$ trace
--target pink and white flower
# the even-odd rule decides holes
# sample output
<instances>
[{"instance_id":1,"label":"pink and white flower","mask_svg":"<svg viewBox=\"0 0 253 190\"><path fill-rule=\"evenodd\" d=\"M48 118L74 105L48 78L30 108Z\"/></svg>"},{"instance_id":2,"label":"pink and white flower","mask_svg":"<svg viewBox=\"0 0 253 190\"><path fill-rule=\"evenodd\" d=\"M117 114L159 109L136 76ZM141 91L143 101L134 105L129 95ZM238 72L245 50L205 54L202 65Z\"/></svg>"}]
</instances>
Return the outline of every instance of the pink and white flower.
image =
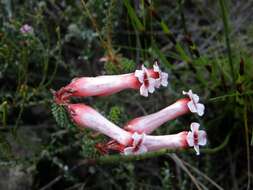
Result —
<instances>
[{"instance_id":1,"label":"pink and white flower","mask_svg":"<svg viewBox=\"0 0 253 190\"><path fill-rule=\"evenodd\" d=\"M133 73L128 73L130 74L114 75L109 75L94 77L84 77L76 78L71 81L71 83L64 87L63 87L54 94L55 101L58 103L65 103L69 101L69 98L74 97L78 97L99 96L105 96L113 94L121 91L128 88L133 89L139 89L140 85L139 81L136 78Z\"/></svg>"},{"instance_id":2,"label":"pink and white flower","mask_svg":"<svg viewBox=\"0 0 253 190\"><path fill-rule=\"evenodd\" d=\"M82 104L67 104L66 107L70 115L72 120L80 127L86 127L101 133L113 139L113 140L106 144L102 145L102 149L106 154L107 149L111 149L116 150L126 155L136 155L152 151L157 151L161 149L170 149L179 148L194 147L198 156L199 152L199 145L204 146L206 143L206 135L205 131L199 130L199 123L191 123L191 132L184 131L180 133L172 135L157 136L147 135L143 133L138 134L137 132L132 133L128 132L114 124L107 119L92 108L86 105Z\"/></svg>"},{"instance_id":3,"label":"pink and white flower","mask_svg":"<svg viewBox=\"0 0 253 190\"><path fill-rule=\"evenodd\" d=\"M155 90L156 79L152 78L149 73L145 66L143 64L141 70L136 70L135 73L135 78L136 76L141 84L140 90L140 94L143 96L148 97L148 93L153 93Z\"/></svg>"},{"instance_id":4,"label":"pink and white flower","mask_svg":"<svg viewBox=\"0 0 253 190\"><path fill-rule=\"evenodd\" d=\"M147 152L158 151L162 149L171 149L184 148L188 147L188 145L186 141L187 131L184 131L177 134L169 135L165 135L157 136L149 135L134 133L132 137L134 139L131 147L126 147L123 152L126 155L135 155L142 154Z\"/></svg>"},{"instance_id":5,"label":"pink and white flower","mask_svg":"<svg viewBox=\"0 0 253 190\"><path fill-rule=\"evenodd\" d=\"M106 144L101 146L101 144L97 146L102 152L106 153L108 149L116 150L120 152L124 152L125 155L132 154L140 154L146 152L146 148L142 145L145 140L145 134L140 135L137 133L131 134L133 133L128 132L114 124L108 120L94 109L86 105L82 104L67 104L66 107L68 111L73 122L77 124L79 127L83 127L88 128L103 134L113 139Z\"/></svg>"},{"instance_id":6,"label":"pink and white flower","mask_svg":"<svg viewBox=\"0 0 253 190\"><path fill-rule=\"evenodd\" d=\"M184 98L179 100L173 104L155 113L149 115L138 117L128 122L124 128L129 131L134 132L150 134L151 133L160 126L166 122L174 119L189 112L188 104L189 100L188 98Z\"/></svg>"},{"instance_id":7,"label":"pink and white flower","mask_svg":"<svg viewBox=\"0 0 253 190\"><path fill-rule=\"evenodd\" d=\"M168 84L168 73L163 72L161 71L157 61L156 60L153 66L153 70L158 73L158 78L154 80L156 81L155 87L158 88L162 85L162 86L166 87Z\"/></svg>"},{"instance_id":8,"label":"pink and white flower","mask_svg":"<svg viewBox=\"0 0 253 190\"><path fill-rule=\"evenodd\" d=\"M157 151L161 149L169 149L193 147L199 156L199 146L202 146L206 144L206 132L202 130L199 130L199 124L195 122L191 124L191 131L184 131L180 133L172 135L154 136L148 134L152 133L156 128L169 121L189 112L197 113L201 117L204 113L205 108L203 104L199 103L199 96L190 90L187 92L183 91L183 95L188 95L189 98L181 99L169 106L155 113L149 115L136 118L130 121L123 129L114 124L92 108L84 104L69 104L69 98L74 97L104 96L119 92L125 89L139 89L141 95L147 97L149 93L153 93L156 87L157 88L168 85L168 74L161 71L157 62L155 62L152 69L147 69L143 64L141 70L137 70L133 73L118 75L112 75L93 77L88 77L76 78L69 84L56 92L53 92L56 103L60 104L64 104L71 117L72 121L80 127L86 127L110 137L112 140L105 144L101 143L96 146L103 153L108 153L108 150L115 150L120 152L125 155L137 155L152 151ZM34 29L24 25L21 32L26 33Z\"/></svg>"},{"instance_id":9,"label":"pink and white flower","mask_svg":"<svg viewBox=\"0 0 253 190\"><path fill-rule=\"evenodd\" d=\"M138 134L140 133L133 133L130 139L128 139L128 143L127 145L123 145L118 143L114 140L110 141L107 144L101 145L101 143L99 149L103 151L100 152L107 153L109 149L110 150L120 151L119 152L125 155L136 155L143 154L147 152L158 151L162 149L172 149L185 148L189 147L186 139L188 132L184 131L177 134L169 135L163 135L159 136L147 135L144 133Z\"/></svg>"},{"instance_id":10,"label":"pink and white flower","mask_svg":"<svg viewBox=\"0 0 253 190\"><path fill-rule=\"evenodd\" d=\"M199 145L202 146L206 145L207 141L206 136L206 132L202 130L199 130L199 128L200 124L195 122L193 122L190 127L191 129L192 130L188 132L187 137L187 142L189 147L194 147L195 150L198 156L200 154L199 149Z\"/></svg>"},{"instance_id":11,"label":"pink and white flower","mask_svg":"<svg viewBox=\"0 0 253 190\"><path fill-rule=\"evenodd\" d=\"M144 133L140 134L139 134L135 132L132 136L132 141L133 139L132 146L124 148L123 153L124 151L124 155L136 155L141 154L147 152L147 148L144 146L145 140L146 135Z\"/></svg>"},{"instance_id":12,"label":"pink and white flower","mask_svg":"<svg viewBox=\"0 0 253 190\"><path fill-rule=\"evenodd\" d=\"M68 111L73 122L77 124L80 127L90 128L91 129L98 132L103 134L115 140L120 144L124 145L128 145L132 137L131 133L128 132L124 130L108 120L103 116L95 110L89 106L82 104L68 104L67 106L66 104L67 111Z\"/></svg>"},{"instance_id":13,"label":"pink and white flower","mask_svg":"<svg viewBox=\"0 0 253 190\"><path fill-rule=\"evenodd\" d=\"M179 133L170 135L159 135L161 136L146 135L145 142L143 143L143 147L144 146L147 148L148 152L153 151L158 151L162 149L172 149L185 148L189 147L187 146L186 137L188 132L186 131L184 131Z\"/></svg>"},{"instance_id":14,"label":"pink and white flower","mask_svg":"<svg viewBox=\"0 0 253 190\"><path fill-rule=\"evenodd\" d=\"M182 91L183 95L188 95L188 96L190 100L187 104L189 109L192 113L196 113L200 116L202 116L204 114L205 106L203 104L199 103L199 97L198 95L193 93L192 90L190 90L187 92L183 91L183 93Z\"/></svg>"},{"instance_id":15,"label":"pink and white flower","mask_svg":"<svg viewBox=\"0 0 253 190\"><path fill-rule=\"evenodd\" d=\"M194 147L197 153L198 156L199 154L199 148L200 144L202 146L206 145L207 140L206 139L206 132L202 130L199 130L199 124L197 123L192 123L191 126L191 131L184 131L176 134L170 135L164 135L158 136L148 135L142 134L140 135L136 133L136 143L135 143L130 147L125 148L124 150L124 154L127 155L132 155L141 154L147 152L158 151L162 149L181 149L190 147Z\"/></svg>"},{"instance_id":16,"label":"pink and white flower","mask_svg":"<svg viewBox=\"0 0 253 190\"><path fill-rule=\"evenodd\" d=\"M55 101L59 104L63 104L68 103L71 97L78 97L99 96L105 96L113 94L121 91L127 89L136 89L140 90L141 95L148 96L148 92L153 93L155 89L155 79L159 77L156 72L152 69L146 69L143 65L142 70L137 70L133 73L118 75L107 75L95 77L82 77L73 79L70 84L62 88L54 93L54 97Z\"/></svg>"},{"instance_id":17,"label":"pink and white flower","mask_svg":"<svg viewBox=\"0 0 253 190\"><path fill-rule=\"evenodd\" d=\"M33 34L34 32L33 27L32 27L29 25L28 24L24 24L20 29L20 32L25 35L29 34Z\"/></svg>"}]
</instances>

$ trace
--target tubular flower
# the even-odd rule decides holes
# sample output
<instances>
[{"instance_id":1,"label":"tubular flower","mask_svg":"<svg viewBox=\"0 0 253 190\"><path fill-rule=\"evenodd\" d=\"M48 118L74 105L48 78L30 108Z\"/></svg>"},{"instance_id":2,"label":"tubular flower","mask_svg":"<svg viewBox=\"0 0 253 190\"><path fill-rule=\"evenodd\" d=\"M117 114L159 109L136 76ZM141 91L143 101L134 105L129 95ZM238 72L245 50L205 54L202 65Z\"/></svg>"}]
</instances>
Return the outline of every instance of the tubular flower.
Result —
<instances>
[{"instance_id":1,"label":"tubular flower","mask_svg":"<svg viewBox=\"0 0 253 190\"><path fill-rule=\"evenodd\" d=\"M148 96L148 92L153 93L155 89L155 81L160 75L152 69L147 69L142 65L142 70L137 70L133 73L118 75L110 75L94 77L84 77L73 79L71 83L54 93L54 98L57 103L60 104L68 103L71 97L78 97L99 96L105 96L113 94L121 91L125 89L140 89L140 94L144 96Z\"/></svg>"},{"instance_id":2,"label":"tubular flower","mask_svg":"<svg viewBox=\"0 0 253 190\"><path fill-rule=\"evenodd\" d=\"M188 95L188 96L190 100L187 104L190 111L194 113L196 113L200 116L202 116L204 114L205 106L203 104L199 103L199 97L198 95L193 93L192 90L190 90L187 92L183 91L183 93L182 91L183 95Z\"/></svg>"},{"instance_id":3,"label":"tubular flower","mask_svg":"<svg viewBox=\"0 0 253 190\"><path fill-rule=\"evenodd\" d=\"M206 132L202 130L198 130L200 124L196 123L192 123L191 126L191 131L184 131L176 134L170 135L165 135L157 136L141 134L141 135L137 134L136 137L132 137L132 138L136 138L136 143L133 143L132 146L128 147L124 149L124 153L125 155L129 155L133 154L133 155L145 153L145 152L158 151L162 149L174 149L192 147L196 150L198 156L199 154L199 145L203 146L206 145L207 140L206 139Z\"/></svg>"},{"instance_id":4,"label":"tubular flower","mask_svg":"<svg viewBox=\"0 0 253 190\"><path fill-rule=\"evenodd\" d=\"M155 89L156 80L150 76L148 71L144 65L142 65L142 69L141 70L137 70L135 71L135 75L138 79L141 84L140 90L140 94L143 96L148 97L148 93L153 93Z\"/></svg>"},{"instance_id":5,"label":"tubular flower","mask_svg":"<svg viewBox=\"0 0 253 190\"><path fill-rule=\"evenodd\" d=\"M187 105L189 101L189 99L188 98L184 98L179 100L173 104L155 113L146 116L138 117L134 119L127 123L127 124L124 128L129 131L134 132L150 134L151 133L157 128L166 122L176 118L180 116L189 112L189 109Z\"/></svg>"},{"instance_id":6,"label":"tubular flower","mask_svg":"<svg viewBox=\"0 0 253 190\"><path fill-rule=\"evenodd\" d=\"M177 134L170 135L156 136L148 135L151 133L157 128L166 122L190 112L196 113L201 117L204 113L205 108L203 104L199 103L199 96L190 90L187 92L183 91L183 94L188 96L188 98L184 98L177 101L173 104L155 113L146 116L138 117L130 121L123 129L108 120L94 109L84 104L73 104L69 103L71 97L105 96L119 92L125 89L132 89L139 90L141 95L147 97L149 93L153 93L156 87L157 88L168 85L168 74L161 71L156 60L153 66L153 69L147 69L143 64L141 70L137 70L133 73L118 75L113 75L93 77L83 77L72 80L70 84L53 93L55 102L58 104L64 104L73 122L82 128L88 128L103 134L111 138L111 139L107 144L99 143L95 146L102 154L106 154L110 150L117 151L125 155L137 155L152 151L157 151L161 149L172 149L193 147L199 156L199 146L202 146L206 144L206 132L202 130L199 130L199 123L191 123L191 131L184 131ZM24 27L23 32L30 29Z\"/></svg>"},{"instance_id":7,"label":"tubular flower","mask_svg":"<svg viewBox=\"0 0 253 190\"><path fill-rule=\"evenodd\" d=\"M131 140L131 133L128 132L117 126L108 120L94 109L86 105L82 104L68 104L66 107L68 111L73 122L75 123L80 127L86 127L101 133L113 139L119 143L123 145L128 145L130 140Z\"/></svg>"},{"instance_id":8,"label":"tubular flower","mask_svg":"<svg viewBox=\"0 0 253 190\"><path fill-rule=\"evenodd\" d=\"M166 87L168 84L168 73L162 72L160 69L157 61L156 60L153 66L153 70L158 73L158 76L160 76L156 79L155 80L156 82L155 87L158 88L162 85L162 86Z\"/></svg>"},{"instance_id":9,"label":"tubular flower","mask_svg":"<svg viewBox=\"0 0 253 190\"><path fill-rule=\"evenodd\" d=\"M141 154L147 152L147 148L144 146L145 140L146 135L144 133L140 134L139 134L135 132L132 136L132 146L124 148L124 150L123 150L125 155L132 155L130 154L136 155Z\"/></svg>"},{"instance_id":10,"label":"tubular flower","mask_svg":"<svg viewBox=\"0 0 253 190\"><path fill-rule=\"evenodd\" d=\"M206 145L207 141L206 136L206 132L202 130L199 130L199 125L200 127L199 123L194 122L190 124L192 125L190 126L191 130L192 131L188 132L187 137L187 142L189 147L194 147L195 150L198 156L200 154L199 151L199 145L203 146Z\"/></svg>"},{"instance_id":11,"label":"tubular flower","mask_svg":"<svg viewBox=\"0 0 253 190\"><path fill-rule=\"evenodd\" d=\"M133 142L131 146L124 149L124 154L127 155L134 155L141 154L147 152L157 151L163 149L168 149L185 148L188 146L186 141L187 131L183 131L183 132L177 134L171 135L154 136L150 135L140 134L134 133L132 137L133 138Z\"/></svg>"},{"instance_id":12,"label":"tubular flower","mask_svg":"<svg viewBox=\"0 0 253 190\"><path fill-rule=\"evenodd\" d=\"M128 88L138 89L140 85L133 73L129 73L131 74L116 75L112 75L93 77L85 77L77 78L71 81L71 83L57 91L54 96L55 96L55 98L56 102L61 103L68 102L70 97L78 97L99 96L104 96L113 94Z\"/></svg>"},{"instance_id":13,"label":"tubular flower","mask_svg":"<svg viewBox=\"0 0 253 190\"><path fill-rule=\"evenodd\" d=\"M104 145L100 144L96 146L103 154L108 153L108 150L115 150L120 152L126 155L136 155L152 151L157 151L161 149L170 149L192 147L196 150L198 156L199 154L199 145L204 146L206 143L206 131L199 130L199 123L191 123L191 132L184 131L180 133L172 135L157 136L147 135L144 133L128 132L112 123L100 114L95 110L90 107L83 104L67 104L66 107L71 117L72 121L76 123L79 127L86 127L99 132L113 139L108 143Z\"/></svg>"}]
</instances>

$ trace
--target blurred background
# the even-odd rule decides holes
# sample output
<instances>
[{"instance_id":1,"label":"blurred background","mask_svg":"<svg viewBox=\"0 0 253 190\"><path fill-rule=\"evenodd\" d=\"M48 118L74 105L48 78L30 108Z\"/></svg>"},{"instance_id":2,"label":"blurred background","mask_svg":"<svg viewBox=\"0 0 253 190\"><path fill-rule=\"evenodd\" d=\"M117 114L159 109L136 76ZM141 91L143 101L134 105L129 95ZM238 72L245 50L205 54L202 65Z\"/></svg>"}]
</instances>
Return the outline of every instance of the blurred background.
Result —
<instances>
[{"instance_id":1,"label":"blurred background","mask_svg":"<svg viewBox=\"0 0 253 190\"><path fill-rule=\"evenodd\" d=\"M73 189L186 189L253 189L253 175L252 171L253 119L253 1L249 0L203 0L179 0L173 1L153 0L85 0L1 0L0 5L0 189L9 190L16 189L20 190L39 189L44 190ZM51 89L57 90L61 87L67 85L73 78L83 76L95 76L107 74L119 74L133 72L143 64L151 67L155 58L160 61L162 69L169 73L169 84L167 88L161 88L147 98L141 97L135 90L123 91L108 97L91 97L71 100L75 102L83 102L91 106L121 127L130 119L155 112L171 104L182 96L182 90L190 89L199 94L206 107L206 113L202 118L186 115L167 123L153 134L173 134L189 128L191 120L199 122L208 135L208 145L201 150L201 155L197 157L193 151L180 151L161 154L143 159L121 159L114 155L106 161L101 162L97 161L102 157L94 147L96 143L108 140L103 136L88 130L80 131L70 121L64 109L54 104ZM85 162L90 159L94 162Z\"/></svg>"}]
</instances>

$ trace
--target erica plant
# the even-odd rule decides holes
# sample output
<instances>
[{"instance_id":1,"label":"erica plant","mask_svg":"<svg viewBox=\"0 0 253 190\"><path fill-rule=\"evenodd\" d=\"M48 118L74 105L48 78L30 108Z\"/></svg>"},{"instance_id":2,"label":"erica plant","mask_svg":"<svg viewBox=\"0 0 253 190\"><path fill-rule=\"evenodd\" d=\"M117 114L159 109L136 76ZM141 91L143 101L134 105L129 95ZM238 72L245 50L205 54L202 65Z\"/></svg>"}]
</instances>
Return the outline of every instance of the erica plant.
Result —
<instances>
[{"instance_id":1,"label":"erica plant","mask_svg":"<svg viewBox=\"0 0 253 190\"><path fill-rule=\"evenodd\" d=\"M118 126L110 121L97 111L91 107L87 105L79 103L75 104L71 103L71 97L77 97L100 96L106 96L128 89L139 90L140 96L148 97L148 94L154 92L156 88L168 86L168 74L161 71L157 61L153 64L153 68L147 68L142 64L141 69L131 73L119 75L109 75L93 77L84 77L73 79L70 84L62 88L54 93L54 99L57 104L64 105L73 123L75 123L78 127L91 129L104 135L110 138L109 142L97 144L94 148L97 148L101 153L105 154L113 150L125 155L137 155L147 152L158 151L162 149L183 149L193 147L198 155L199 153L199 146L206 145L206 132L202 130L199 130L200 125L194 121L190 126L190 131L183 131L177 134L163 135L158 136L154 135L150 135L153 131L165 123L178 117L188 113L194 113L199 116L203 116L205 108L203 104L199 102L199 96L190 90L187 92L183 91L183 95L188 96L178 100L174 103L155 113L135 118L131 120L123 127Z\"/></svg>"}]
</instances>

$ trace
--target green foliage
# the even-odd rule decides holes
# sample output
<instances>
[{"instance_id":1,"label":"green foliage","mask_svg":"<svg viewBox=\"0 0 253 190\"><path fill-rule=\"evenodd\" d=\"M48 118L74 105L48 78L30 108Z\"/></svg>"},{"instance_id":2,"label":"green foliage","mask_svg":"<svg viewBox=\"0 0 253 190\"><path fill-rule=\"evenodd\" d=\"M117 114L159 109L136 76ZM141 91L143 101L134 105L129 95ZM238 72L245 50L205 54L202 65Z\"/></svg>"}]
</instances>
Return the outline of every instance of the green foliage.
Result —
<instances>
[{"instance_id":1,"label":"green foliage","mask_svg":"<svg viewBox=\"0 0 253 190\"><path fill-rule=\"evenodd\" d=\"M181 160L190 163L187 167L201 189L213 189L214 185L197 171L202 171L225 189L246 189L252 179L251 165L252 161L253 130L252 125L253 101L252 20L250 16L252 4L250 1L229 1L224 0L214 1L172 1L168 4L164 1L97 0L91 1L40 1L31 0L19 2L5 0L0 3L0 153L1 166L14 161L27 168L31 167L36 168L34 180L34 189L41 189L43 185L49 184L48 189L71 188L114 189L196 189L191 177L163 151L138 157L120 157L120 155L101 156L95 147L100 143L106 143L109 139L88 129L80 130L72 123L64 106L53 103L49 88L57 89L67 84L72 78L83 76L97 76L103 74L120 74L132 72L143 63L150 67L154 59L159 59L162 68L169 72L169 87L158 90L147 98L141 98L135 90L124 91L108 97L90 97L77 100L99 109L108 119L120 126L136 117L155 112L183 97L180 91L190 89L199 94L206 107L206 115L202 118L197 118L191 115L186 115L167 123L153 134L172 134L187 129L190 120L199 121L208 133L208 148L203 150L201 157L195 157L189 152L180 151ZM30 143L36 147L36 151L24 143L15 132L17 128L23 131L29 130L32 134L28 139L37 143ZM22 35L19 30L23 24L30 24L34 29L34 35ZM77 167L80 162L90 160L98 163L92 166L90 162L84 167ZM100 63L101 57L106 58L107 62ZM62 180L49 181L54 178ZM71 167L79 169L71 171ZM44 165L45 158L48 162ZM41 168L40 163L47 174Z\"/></svg>"},{"instance_id":2,"label":"green foliage","mask_svg":"<svg viewBox=\"0 0 253 190\"><path fill-rule=\"evenodd\" d=\"M8 140L0 130L0 159L8 160L12 158L13 158L12 148Z\"/></svg>"},{"instance_id":3,"label":"green foliage","mask_svg":"<svg viewBox=\"0 0 253 190\"><path fill-rule=\"evenodd\" d=\"M119 73L119 71L117 67L114 63L110 62L107 62L105 65L105 69L108 74L115 74Z\"/></svg>"},{"instance_id":4,"label":"green foliage","mask_svg":"<svg viewBox=\"0 0 253 190\"><path fill-rule=\"evenodd\" d=\"M121 116L122 112L122 108L121 108L117 106L113 106L110 110L109 117L109 119L113 122L118 124L120 121Z\"/></svg>"},{"instance_id":5,"label":"green foliage","mask_svg":"<svg viewBox=\"0 0 253 190\"><path fill-rule=\"evenodd\" d=\"M171 177L172 179L171 175L172 175L170 170L168 162L165 162L165 165L163 169L162 167L162 173L161 171L162 179L162 185L163 189L172 189L172 186L171 179L172 181Z\"/></svg>"},{"instance_id":6,"label":"green foliage","mask_svg":"<svg viewBox=\"0 0 253 190\"><path fill-rule=\"evenodd\" d=\"M88 159L97 157L99 154L99 153L95 147L96 144L100 142L102 142L101 138L92 138L92 131L85 129L81 131L78 131L77 126L71 122L67 113L63 105L59 105L55 103L53 103L51 109L53 115L55 119L55 120L59 127L66 129L71 133L74 135L79 136L78 138L73 138L74 142L72 143L77 143L74 141L80 141L80 146L81 150L80 153L84 158L88 158ZM72 141L68 144L71 145Z\"/></svg>"},{"instance_id":7,"label":"green foliage","mask_svg":"<svg viewBox=\"0 0 253 190\"><path fill-rule=\"evenodd\" d=\"M55 103L53 103L51 107L51 110L55 120L60 127L63 128L67 128L71 129L75 128L75 126L69 119L69 117L63 105L59 105Z\"/></svg>"},{"instance_id":8,"label":"green foliage","mask_svg":"<svg viewBox=\"0 0 253 190\"><path fill-rule=\"evenodd\" d=\"M124 57L125 58L122 58L120 62L123 68L123 71L126 73L133 72L136 66L136 64L133 60L129 59L128 59Z\"/></svg>"},{"instance_id":9,"label":"green foliage","mask_svg":"<svg viewBox=\"0 0 253 190\"><path fill-rule=\"evenodd\" d=\"M105 69L108 75L109 74L115 74L126 73L133 72L136 66L134 61L126 58L124 57L122 58L120 58L119 64L116 64L110 61L105 63Z\"/></svg>"},{"instance_id":10,"label":"green foliage","mask_svg":"<svg viewBox=\"0 0 253 190\"><path fill-rule=\"evenodd\" d=\"M103 142L103 137L93 137L93 139L91 135L88 131L84 131L84 134L82 139L81 140L81 156L84 158L88 159L92 159L96 158L100 156L100 154L96 148L95 148L97 144Z\"/></svg>"},{"instance_id":11,"label":"green foliage","mask_svg":"<svg viewBox=\"0 0 253 190\"><path fill-rule=\"evenodd\" d=\"M136 14L136 13L131 4L129 0L125 0L123 1L125 6L126 6L128 13L129 16L131 20L131 24L132 23L134 28L140 31L144 31L145 27L144 29L144 26Z\"/></svg>"}]
</instances>

